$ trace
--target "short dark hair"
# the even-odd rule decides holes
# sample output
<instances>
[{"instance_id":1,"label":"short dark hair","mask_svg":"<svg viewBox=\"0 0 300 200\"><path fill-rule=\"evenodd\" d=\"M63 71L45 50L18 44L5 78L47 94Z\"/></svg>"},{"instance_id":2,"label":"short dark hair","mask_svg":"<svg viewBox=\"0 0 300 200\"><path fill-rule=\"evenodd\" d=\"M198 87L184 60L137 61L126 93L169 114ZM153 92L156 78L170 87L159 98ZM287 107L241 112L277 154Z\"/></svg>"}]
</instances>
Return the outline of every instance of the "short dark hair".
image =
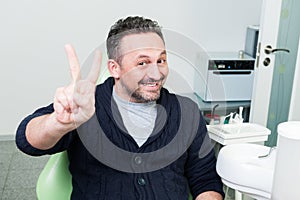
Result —
<instances>
[{"instance_id":1,"label":"short dark hair","mask_svg":"<svg viewBox=\"0 0 300 200\"><path fill-rule=\"evenodd\" d=\"M134 34L153 32L160 36L164 43L164 40L163 35L161 31L161 28L156 21L142 17L138 16L133 16L135 17L126 17L128 18L118 20L111 28L108 34L108 36L106 41L106 45L108 57L109 59L113 59L120 63L121 59L121 54L119 46L122 38L127 35Z\"/></svg>"}]
</instances>

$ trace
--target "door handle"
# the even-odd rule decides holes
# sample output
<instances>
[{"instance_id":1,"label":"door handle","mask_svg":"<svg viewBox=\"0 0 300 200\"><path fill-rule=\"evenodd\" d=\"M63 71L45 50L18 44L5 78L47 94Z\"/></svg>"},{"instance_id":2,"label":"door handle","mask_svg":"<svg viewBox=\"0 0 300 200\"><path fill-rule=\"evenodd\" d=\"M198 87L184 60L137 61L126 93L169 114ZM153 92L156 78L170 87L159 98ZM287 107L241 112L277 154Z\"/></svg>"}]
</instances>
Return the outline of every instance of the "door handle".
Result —
<instances>
[{"instance_id":1,"label":"door handle","mask_svg":"<svg viewBox=\"0 0 300 200\"><path fill-rule=\"evenodd\" d=\"M277 48L273 49L271 45L267 45L264 50L266 54L269 54L274 53L278 51L281 51L289 53L291 51L289 49L279 48Z\"/></svg>"}]
</instances>

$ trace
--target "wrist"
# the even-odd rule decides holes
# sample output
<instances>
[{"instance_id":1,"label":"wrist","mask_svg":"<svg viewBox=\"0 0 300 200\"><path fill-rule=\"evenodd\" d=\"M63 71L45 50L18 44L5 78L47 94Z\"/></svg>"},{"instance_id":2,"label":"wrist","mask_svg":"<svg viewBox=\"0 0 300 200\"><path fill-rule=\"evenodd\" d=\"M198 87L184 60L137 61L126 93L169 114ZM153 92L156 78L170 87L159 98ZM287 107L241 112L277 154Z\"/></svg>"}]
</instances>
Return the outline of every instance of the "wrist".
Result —
<instances>
[{"instance_id":1,"label":"wrist","mask_svg":"<svg viewBox=\"0 0 300 200\"><path fill-rule=\"evenodd\" d=\"M57 116L55 112L52 113L46 116L45 123L45 129L48 131L45 131L51 133L55 132L62 136L67 133L75 129L76 129L76 125L74 121L71 121L67 123L64 123L59 120L58 120Z\"/></svg>"}]
</instances>

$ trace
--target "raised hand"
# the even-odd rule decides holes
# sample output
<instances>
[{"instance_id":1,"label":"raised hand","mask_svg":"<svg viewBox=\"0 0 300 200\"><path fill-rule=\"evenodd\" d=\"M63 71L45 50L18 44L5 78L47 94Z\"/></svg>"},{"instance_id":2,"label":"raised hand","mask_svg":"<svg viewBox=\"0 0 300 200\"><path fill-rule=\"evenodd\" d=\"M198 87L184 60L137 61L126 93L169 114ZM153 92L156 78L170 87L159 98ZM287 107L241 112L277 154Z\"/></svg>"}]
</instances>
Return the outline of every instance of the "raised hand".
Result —
<instances>
[{"instance_id":1,"label":"raised hand","mask_svg":"<svg viewBox=\"0 0 300 200\"><path fill-rule=\"evenodd\" d=\"M95 112L95 91L96 83L99 77L102 57L100 52L96 52L94 57L94 61L88 76L84 79L81 78L80 65L76 54L74 48L70 45L66 45L65 49L69 63L70 69L71 79L72 79L71 83L67 86L59 88L56 91L54 99L54 107L56 119L59 122L63 124L69 124L73 123L77 127L83 123L90 119Z\"/></svg>"}]
</instances>

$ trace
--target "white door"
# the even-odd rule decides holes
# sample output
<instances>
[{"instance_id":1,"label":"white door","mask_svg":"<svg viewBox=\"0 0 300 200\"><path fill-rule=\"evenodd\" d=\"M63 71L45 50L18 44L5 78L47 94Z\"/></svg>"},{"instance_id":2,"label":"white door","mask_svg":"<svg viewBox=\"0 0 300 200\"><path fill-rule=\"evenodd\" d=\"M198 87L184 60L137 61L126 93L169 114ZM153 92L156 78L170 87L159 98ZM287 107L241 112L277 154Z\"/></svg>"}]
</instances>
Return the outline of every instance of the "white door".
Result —
<instances>
[{"instance_id":1,"label":"white door","mask_svg":"<svg viewBox=\"0 0 300 200\"><path fill-rule=\"evenodd\" d=\"M296 61L300 28L300 14L298 14L300 9L300 0L263 0L263 3L261 15L258 51L256 62L256 66L252 99L251 103L250 122L258 123L271 129L272 133L266 145L275 146L277 139L277 126L280 122L288 120L288 116L292 87Z\"/></svg>"},{"instance_id":2,"label":"white door","mask_svg":"<svg viewBox=\"0 0 300 200\"><path fill-rule=\"evenodd\" d=\"M299 36L298 53L297 58L295 71L294 75L293 88L292 93L290 106L289 111L289 115L288 120L291 121L300 121L300 82L300 38Z\"/></svg>"}]
</instances>

